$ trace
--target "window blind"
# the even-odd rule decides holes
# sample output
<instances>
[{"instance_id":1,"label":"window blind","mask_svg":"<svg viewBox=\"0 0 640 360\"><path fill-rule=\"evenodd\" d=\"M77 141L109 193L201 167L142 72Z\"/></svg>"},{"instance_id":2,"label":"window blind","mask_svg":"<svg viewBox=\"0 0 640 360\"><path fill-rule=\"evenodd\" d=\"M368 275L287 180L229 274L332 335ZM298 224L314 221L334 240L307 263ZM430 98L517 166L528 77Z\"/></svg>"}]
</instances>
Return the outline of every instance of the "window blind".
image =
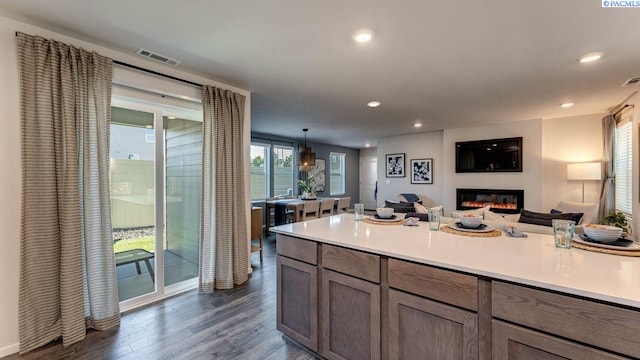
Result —
<instances>
[{"instance_id":1,"label":"window blind","mask_svg":"<svg viewBox=\"0 0 640 360\"><path fill-rule=\"evenodd\" d=\"M625 117L616 125L615 140L614 167L615 173L615 207L617 211L620 211L628 215L632 215L632 123L629 117Z\"/></svg>"}]
</instances>

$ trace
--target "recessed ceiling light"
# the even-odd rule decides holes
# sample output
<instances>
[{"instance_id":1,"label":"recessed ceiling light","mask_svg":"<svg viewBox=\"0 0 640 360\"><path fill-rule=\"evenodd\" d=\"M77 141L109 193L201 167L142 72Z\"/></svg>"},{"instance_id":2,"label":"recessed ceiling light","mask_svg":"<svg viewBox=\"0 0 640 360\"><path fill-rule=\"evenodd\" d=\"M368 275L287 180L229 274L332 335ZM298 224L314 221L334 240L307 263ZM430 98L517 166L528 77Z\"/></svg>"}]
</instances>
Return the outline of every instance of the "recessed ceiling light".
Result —
<instances>
[{"instance_id":1,"label":"recessed ceiling light","mask_svg":"<svg viewBox=\"0 0 640 360\"><path fill-rule=\"evenodd\" d=\"M418 122L416 123L414 123L414 127L417 128L418 128L422 127L422 123Z\"/></svg>"},{"instance_id":2,"label":"recessed ceiling light","mask_svg":"<svg viewBox=\"0 0 640 360\"><path fill-rule=\"evenodd\" d=\"M168 119L176 119L176 117L174 116L168 116Z\"/></svg>"},{"instance_id":3,"label":"recessed ceiling light","mask_svg":"<svg viewBox=\"0 0 640 360\"><path fill-rule=\"evenodd\" d=\"M370 143L366 143L365 146L366 148L367 146L367 148L371 146Z\"/></svg>"},{"instance_id":4,"label":"recessed ceiling light","mask_svg":"<svg viewBox=\"0 0 640 360\"><path fill-rule=\"evenodd\" d=\"M358 43L366 43L371 41L374 35L373 31L367 29L363 29L356 32L352 35L353 40L357 42Z\"/></svg>"},{"instance_id":5,"label":"recessed ceiling light","mask_svg":"<svg viewBox=\"0 0 640 360\"><path fill-rule=\"evenodd\" d=\"M145 127L148 129L152 129L153 127L153 125L146 125Z\"/></svg>"},{"instance_id":6,"label":"recessed ceiling light","mask_svg":"<svg viewBox=\"0 0 640 360\"><path fill-rule=\"evenodd\" d=\"M580 63L588 63L593 62L599 60L602 56L604 54L600 53L589 53L591 54L587 54L581 57L579 60Z\"/></svg>"},{"instance_id":7,"label":"recessed ceiling light","mask_svg":"<svg viewBox=\"0 0 640 360\"><path fill-rule=\"evenodd\" d=\"M381 102L377 101L371 101L367 103L367 106L370 107L374 108L380 106L381 104Z\"/></svg>"},{"instance_id":8,"label":"recessed ceiling light","mask_svg":"<svg viewBox=\"0 0 640 360\"><path fill-rule=\"evenodd\" d=\"M566 103L564 103L560 104L560 107L565 109L570 108L574 105L574 103L568 102Z\"/></svg>"}]
</instances>

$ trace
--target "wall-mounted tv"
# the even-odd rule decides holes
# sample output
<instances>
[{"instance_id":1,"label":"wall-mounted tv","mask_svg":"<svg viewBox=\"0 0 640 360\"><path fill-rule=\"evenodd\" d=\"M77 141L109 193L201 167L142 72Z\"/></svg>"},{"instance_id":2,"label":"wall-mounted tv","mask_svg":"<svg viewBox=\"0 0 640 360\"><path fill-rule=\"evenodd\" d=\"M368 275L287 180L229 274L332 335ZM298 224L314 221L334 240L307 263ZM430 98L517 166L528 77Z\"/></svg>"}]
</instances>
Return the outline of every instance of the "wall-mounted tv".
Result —
<instances>
[{"instance_id":1,"label":"wall-mounted tv","mask_svg":"<svg viewBox=\"0 0 640 360\"><path fill-rule=\"evenodd\" d=\"M508 138L473 141L460 142L456 142L456 173L498 172L522 172L522 156L523 152L522 143L522 137Z\"/></svg>"}]
</instances>

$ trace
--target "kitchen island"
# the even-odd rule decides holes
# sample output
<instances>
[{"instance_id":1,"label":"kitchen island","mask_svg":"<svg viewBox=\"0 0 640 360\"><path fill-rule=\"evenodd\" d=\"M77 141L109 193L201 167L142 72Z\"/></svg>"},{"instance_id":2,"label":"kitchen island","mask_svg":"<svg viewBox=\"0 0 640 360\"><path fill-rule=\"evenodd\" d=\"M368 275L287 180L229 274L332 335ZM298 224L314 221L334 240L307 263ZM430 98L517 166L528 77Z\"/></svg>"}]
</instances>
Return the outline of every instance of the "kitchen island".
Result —
<instances>
[{"instance_id":1,"label":"kitchen island","mask_svg":"<svg viewBox=\"0 0 640 360\"><path fill-rule=\"evenodd\" d=\"M325 358L409 359L413 358L510 359L540 358L613 359L640 357L640 258L604 254L575 249L555 249L552 236L530 233L528 238L459 236L441 231L429 231L425 222L416 227L371 224L355 220L350 213L315 220L279 226L271 230L277 233L278 271L278 330Z\"/></svg>"}]
</instances>

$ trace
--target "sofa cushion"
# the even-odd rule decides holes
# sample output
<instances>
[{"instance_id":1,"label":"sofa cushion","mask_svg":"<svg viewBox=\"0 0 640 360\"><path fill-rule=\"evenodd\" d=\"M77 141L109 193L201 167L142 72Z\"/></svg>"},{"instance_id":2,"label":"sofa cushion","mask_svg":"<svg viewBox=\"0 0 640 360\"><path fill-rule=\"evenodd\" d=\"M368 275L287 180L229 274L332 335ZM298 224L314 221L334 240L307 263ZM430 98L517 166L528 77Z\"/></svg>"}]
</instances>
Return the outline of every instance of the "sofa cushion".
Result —
<instances>
[{"instance_id":1,"label":"sofa cushion","mask_svg":"<svg viewBox=\"0 0 640 360\"><path fill-rule=\"evenodd\" d=\"M571 218L573 214L569 213L561 213L553 214L543 213L539 213L522 209L521 211L521 215L519 219L519 223L525 223L545 226L552 227L552 220L555 219L572 220Z\"/></svg>"},{"instance_id":2,"label":"sofa cushion","mask_svg":"<svg viewBox=\"0 0 640 360\"><path fill-rule=\"evenodd\" d=\"M595 203L585 203L565 201L560 201L555 208L560 211L568 213L582 213L584 214L580 222L582 224L599 223L598 214L599 208L599 204Z\"/></svg>"},{"instance_id":3,"label":"sofa cushion","mask_svg":"<svg viewBox=\"0 0 640 360\"><path fill-rule=\"evenodd\" d=\"M575 224L579 224L584 214L582 213L567 213L572 215L571 218L571 220L575 221ZM566 213L555 209L552 209L550 212L551 214L564 213Z\"/></svg>"},{"instance_id":4,"label":"sofa cushion","mask_svg":"<svg viewBox=\"0 0 640 360\"><path fill-rule=\"evenodd\" d=\"M428 213L428 209L420 203L414 202L415 212L420 213Z\"/></svg>"},{"instance_id":5,"label":"sofa cushion","mask_svg":"<svg viewBox=\"0 0 640 360\"><path fill-rule=\"evenodd\" d=\"M486 220L498 222L505 222L507 221L504 216L497 213L491 211L485 208L486 209L484 212L484 219Z\"/></svg>"},{"instance_id":6,"label":"sofa cushion","mask_svg":"<svg viewBox=\"0 0 640 360\"><path fill-rule=\"evenodd\" d=\"M479 215L484 217L484 212L490 208L490 206L487 206L482 208L470 210L452 210L451 213L451 217L455 218L459 218L467 214Z\"/></svg>"},{"instance_id":7,"label":"sofa cushion","mask_svg":"<svg viewBox=\"0 0 640 360\"><path fill-rule=\"evenodd\" d=\"M394 212L401 213L405 213L414 212L416 211L414 206L413 203L401 202L395 202L387 200L385 200L385 207L393 208Z\"/></svg>"}]
</instances>

